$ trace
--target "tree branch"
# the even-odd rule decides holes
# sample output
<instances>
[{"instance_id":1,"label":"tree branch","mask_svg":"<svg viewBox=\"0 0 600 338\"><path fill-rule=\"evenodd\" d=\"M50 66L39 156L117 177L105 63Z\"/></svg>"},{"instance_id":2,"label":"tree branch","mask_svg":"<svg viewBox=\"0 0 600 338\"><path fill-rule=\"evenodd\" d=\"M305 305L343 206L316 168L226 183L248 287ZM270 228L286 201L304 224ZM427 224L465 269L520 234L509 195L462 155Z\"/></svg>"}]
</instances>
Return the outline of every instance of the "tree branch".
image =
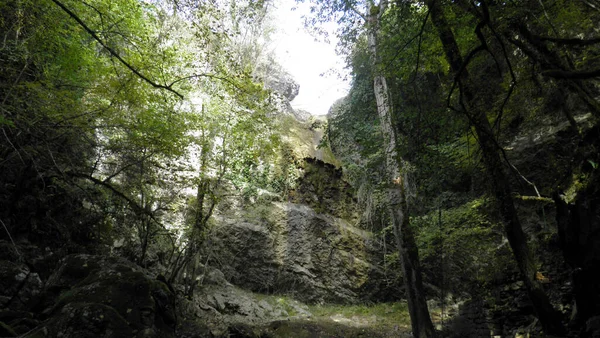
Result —
<instances>
[{"instance_id":1,"label":"tree branch","mask_svg":"<svg viewBox=\"0 0 600 338\"><path fill-rule=\"evenodd\" d=\"M239 90L243 92L247 92L245 89L239 86L233 81L225 77L212 74L204 73L200 73L202 74L195 74L188 76L183 77L176 80L172 82L168 85L166 87L170 88L174 85L178 83L183 81L188 80L195 78L208 77L206 78L216 79L227 83Z\"/></svg>"},{"instance_id":2,"label":"tree branch","mask_svg":"<svg viewBox=\"0 0 600 338\"><path fill-rule=\"evenodd\" d=\"M424 31L426 24L430 15L430 10L428 9L426 16L421 26L421 28L419 32L408 40L402 47L398 48L398 49L393 57L389 59L389 60L383 69L387 70L391 66L393 61L399 56L401 52L405 50L415 39L419 38L419 47L422 40L422 35Z\"/></svg>"},{"instance_id":3,"label":"tree branch","mask_svg":"<svg viewBox=\"0 0 600 338\"><path fill-rule=\"evenodd\" d=\"M559 79L569 79L582 80L591 78L600 77L600 69L589 71L571 71L556 69L550 69L552 70L547 70L540 73L544 76L551 77Z\"/></svg>"},{"instance_id":4,"label":"tree branch","mask_svg":"<svg viewBox=\"0 0 600 338\"><path fill-rule=\"evenodd\" d=\"M161 227L165 228L161 222L157 219L152 212L144 208L120 191L110 184L102 180L96 178L90 175L86 174L71 172L66 172L68 176L86 179L98 185L102 186L106 188L122 199L126 201L134 211L138 214L142 214L147 216L153 221Z\"/></svg>"},{"instance_id":5,"label":"tree branch","mask_svg":"<svg viewBox=\"0 0 600 338\"><path fill-rule=\"evenodd\" d=\"M349 9L364 20L365 23L369 21L368 20L366 16L358 10L356 8L353 4L347 1L348 2L345 2L347 8Z\"/></svg>"},{"instance_id":6,"label":"tree branch","mask_svg":"<svg viewBox=\"0 0 600 338\"><path fill-rule=\"evenodd\" d=\"M534 36L538 39L542 41L547 41L559 44L568 45L575 45L584 46L596 44L600 44L600 38L585 39L573 38L559 38L539 36Z\"/></svg>"},{"instance_id":7,"label":"tree branch","mask_svg":"<svg viewBox=\"0 0 600 338\"><path fill-rule=\"evenodd\" d=\"M151 80L139 71L129 63L120 56L115 50L110 47L90 28L73 12L58 0L50 0L58 6L80 25L86 32L114 57L119 60L122 64L140 78L153 87L167 90L171 92L177 96L181 99L184 99L183 95L171 88L171 86L167 86L159 84Z\"/></svg>"},{"instance_id":8,"label":"tree branch","mask_svg":"<svg viewBox=\"0 0 600 338\"><path fill-rule=\"evenodd\" d=\"M447 106L449 107L451 106L450 101L457 84L461 85L460 84L460 80L464 73L466 73L466 68L475 55L482 51L486 50L485 46L481 45L474 49L468 54L456 75L455 76L454 82L448 94L447 99ZM462 89L461 92L462 94Z\"/></svg>"},{"instance_id":9,"label":"tree branch","mask_svg":"<svg viewBox=\"0 0 600 338\"><path fill-rule=\"evenodd\" d=\"M420 30L418 34L419 39L418 42L417 57L414 75L413 77L413 81L417 80L416 79L420 64L420 59L422 42L422 38L424 30L430 14L430 9L428 9L425 17L422 23Z\"/></svg>"}]
</instances>

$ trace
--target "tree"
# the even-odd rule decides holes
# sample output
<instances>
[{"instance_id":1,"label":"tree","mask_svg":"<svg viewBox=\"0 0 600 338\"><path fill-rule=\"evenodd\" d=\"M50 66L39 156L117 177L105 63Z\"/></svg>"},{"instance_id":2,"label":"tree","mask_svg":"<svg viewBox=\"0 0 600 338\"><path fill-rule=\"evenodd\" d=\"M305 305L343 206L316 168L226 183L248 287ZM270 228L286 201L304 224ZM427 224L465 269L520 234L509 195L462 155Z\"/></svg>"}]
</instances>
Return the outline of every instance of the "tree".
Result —
<instances>
[{"instance_id":1,"label":"tree","mask_svg":"<svg viewBox=\"0 0 600 338\"><path fill-rule=\"evenodd\" d=\"M435 333L428 310L424 292L417 248L412 230L409 225L408 208L404 186L407 182L407 176L402 173L403 160L399 155L397 141L402 138L396 131L392 118L392 103L386 78L379 68L382 67L379 51L378 38L381 22L388 8L388 1L383 0L378 3L367 1L364 5L366 9L363 13L356 7L357 3L350 1L335 1L329 4L318 3L322 6L319 15L329 10L334 18L338 13L343 18L339 21L348 20L347 14L362 21L365 29L370 60L375 66L373 82L373 87L383 140L386 169L387 202L392 223L397 242L403 270L413 333L416 337L434 337ZM350 40L357 38L354 36L347 36L342 38ZM353 31L350 25L345 25L347 30ZM321 17L317 16L316 20L327 18Z\"/></svg>"},{"instance_id":2,"label":"tree","mask_svg":"<svg viewBox=\"0 0 600 338\"><path fill-rule=\"evenodd\" d=\"M379 73L375 73L373 85L385 148L386 167L388 190L388 200L393 227L399 249L407 295L413 335L417 337L434 337L435 333L427 305L423 287L418 251L412 230L409 225L408 210L404 185L408 177L402 173L403 159L399 156L397 142L399 138L392 121L392 108L389 89L385 77ZM381 1L378 6L374 5L368 6L367 25L368 47L373 61L376 66L381 64L378 54L377 38L381 19L387 8L387 1Z\"/></svg>"},{"instance_id":3,"label":"tree","mask_svg":"<svg viewBox=\"0 0 600 338\"><path fill-rule=\"evenodd\" d=\"M515 259L524 279L528 293L538 316L546 332L559 334L564 332L558 312L554 309L540 283L536 278L536 269L534 260L513 201L511 183L506 172L505 164L501 156L501 149L499 145L487 116L483 98L478 96L475 83L470 77L467 67L476 53L486 50L491 53L482 31L484 27L490 23L490 13L485 1L479 2L481 6L480 20L477 25L476 32L480 45L474 49L463 59L453 33L445 17L439 0L430 0L426 2L434 25L437 29L445 54L451 69L455 74L455 83L460 90L459 110L468 117L474 127L483 156L483 161L492 184L494 195L498 203L507 238L512 249Z\"/></svg>"},{"instance_id":4,"label":"tree","mask_svg":"<svg viewBox=\"0 0 600 338\"><path fill-rule=\"evenodd\" d=\"M4 43L1 50L0 125L5 142L0 145L0 169L5 174L0 180L0 202L9 206L0 213L0 219L13 234L72 243L71 238L80 233L77 244L116 237L137 238L124 248L141 264L156 263L156 244L160 236L174 243L179 226L177 218L170 215L178 206L186 188L193 184L199 193L197 200L202 206L212 208L205 201L213 199L206 172L190 177L189 145L202 126L198 121L198 111L188 109L196 98L201 97L206 101L235 102L226 112L230 118L220 125L219 131L205 137L232 136L224 147L242 149L242 145L258 129L270 131L264 114L270 109L269 94L252 74L251 62L240 56L239 46L228 36L237 36L260 16L268 2L228 3L208 3L159 1L150 3L131 0L78 2L57 0L48 2L24 1L3 1L0 25ZM224 156L206 156L206 167L217 167L215 163L228 162L223 177L231 174L229 152L223 151ZM274 139L265 131L266 140L252 149L262 146L265 154ZM211 212L197 213L196 229L207 220ZM42 203L24 203L28 199L34 199ZM247 25L229 23L226 19Z\"/></svg>"},{"instance_id":5,"label":"tree","mask_svg":"<svg viewBox=\"0 0 600 338\"><path fill-rule=\"evenodd\" d=\"M453 192L459 202L486 192L484 182L489 182L504 229L513 250L515 261L526 279L530 295L546 332L561 332L561 318L552 307L541 285L535 278L538 268L515 210L514 193L550 194L560 186L545 185L542 191L520 173L508 159L511 154L502 147L521 120L540 119L539 112L550 113L558 106L575 131L581 127L572 114L587 110L597 115L593 78L597 62L589 55L597 55L597 39L591 28L599 13L588 3L527 1L522 2L456 1L396 2L389 7L379 24L378 62L360 63L356 49L366 50L359 38L350 38L358 26L341 28L346 34L345 46L355 47L352 55L353 81L350 97L341 102L343 114L335 112L330 123L330 142L343 152L349 152L352 144L357 144L356 149L365 149L367 141L373 143L374 137L362 134L361 117L354 102L364 93L365 82L355 75L378 63L372 75L383 74L392 111L394 127L401 132L397 143L404 159L408 159L419 168L421 196L419 213L427 213L440 205L430 193L440 195L443 190ZM344 14L335 18L341 21L361 21L360 14ZM448 160L463 162L456 171L448 175ZM431 160L441 161L442 170L432 168ZM478 174L479 156L486 175ZM449 115L446 106L458 113ZM356 2L351 2L348 7L356 8ZM338 4L339 12L346 8ZM473 144L471 134L477 138Z\"/></svg>"}]
</instances>

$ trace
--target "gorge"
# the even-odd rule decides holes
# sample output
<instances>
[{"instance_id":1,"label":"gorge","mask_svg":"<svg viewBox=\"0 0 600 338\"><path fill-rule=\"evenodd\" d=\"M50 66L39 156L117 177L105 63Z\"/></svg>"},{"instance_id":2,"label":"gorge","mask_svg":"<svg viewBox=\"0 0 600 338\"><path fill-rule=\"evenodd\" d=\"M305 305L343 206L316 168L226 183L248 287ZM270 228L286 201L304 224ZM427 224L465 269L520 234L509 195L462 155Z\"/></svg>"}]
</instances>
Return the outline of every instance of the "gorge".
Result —
<instances>
[{"instance_id":1,"label":"gorge","mask_svg":"<svg viewBox=\"0 0 600 338\"><path fill-rule=\"evenodd\" d=\"M600 185L599 72L599 1L307 1L306 27L318 34L329 21L337 23L338 52L344 57L352 80L348 94L334 103L326 116L314 116L290 104L302 89L269 46L275 1L2 0L0 4L0 337L594 337L600 337Z\"/></svg>"}]
</instances>

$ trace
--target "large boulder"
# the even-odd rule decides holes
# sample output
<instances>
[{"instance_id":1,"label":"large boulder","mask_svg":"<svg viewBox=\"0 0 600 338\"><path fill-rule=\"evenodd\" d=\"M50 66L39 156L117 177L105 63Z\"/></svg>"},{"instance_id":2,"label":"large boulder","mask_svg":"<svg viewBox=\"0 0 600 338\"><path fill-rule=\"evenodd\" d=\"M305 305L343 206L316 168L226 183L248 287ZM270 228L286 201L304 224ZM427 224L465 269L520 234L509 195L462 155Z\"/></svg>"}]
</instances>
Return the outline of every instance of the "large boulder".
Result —
<instances>
[{"instance_id":1,"label":"large boulder","mask_svg":"<svg viewBox=\"0 0 600 338\"><path fill-rule=\"evenodd\" d=\"M76 337L174 337L176 321L174 303L174 296L167 285L146 275L142 269L130 262L121 258L79 254L65 257L47 281L44 294L46 308L43 312L48 318L25 337L49 336Z\"/></svg>"},{"instance_id":2,"label":"large boulder","mask_svg":"<svg viewBox=\"0 0 600 338\"><path fill-rule=\"evenodd\" d=\"M0 261L0 293L0 303L3 308L9 308L12 310L20 311L28 309L30 304L42 290L43 285L38 274L31 271L27 265L8 261Z\"/></svg>"},{"instance_id":3,"label":"large boulder","mask_svg":"<svg viewBox=\"0 0 600 338\"><path fill-rule=\"evenodd\" d=\"M292 299L279 297L267 297L249 292L229 284L211 284L204 278L202 286L197 289L192 298L181 299L179 306L181 317L178 333L178 337L194 338L215 337L236 337L241 336L246 337L263 336L259 333L265 330L272 322L277 321L295 319L305 319L312 316L306 305ZM214 268L207 268L210 272Z\"/></svg>"},{"instance_id":4,"label":"large boulder","mask_svg":"<svg viewBox=\"0 0 600 338\"><path fill-rule=\"evenodd\" d=\"M34 314L29 311L31 307L37 300L43 289L43 283L40 278L38 273L34 272L25 264L3 260L0 260L0 337L12 337L30 330L36 326L40 322L34 319Z\"/></svg>"}]
</instances>

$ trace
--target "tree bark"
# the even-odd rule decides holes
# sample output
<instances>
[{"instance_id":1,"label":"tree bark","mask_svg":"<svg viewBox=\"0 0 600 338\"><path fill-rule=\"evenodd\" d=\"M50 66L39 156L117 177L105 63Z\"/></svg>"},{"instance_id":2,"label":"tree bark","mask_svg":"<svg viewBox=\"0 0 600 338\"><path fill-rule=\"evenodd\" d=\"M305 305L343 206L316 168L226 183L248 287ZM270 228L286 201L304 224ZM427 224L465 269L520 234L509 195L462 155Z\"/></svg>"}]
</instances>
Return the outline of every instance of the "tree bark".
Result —
<instances>
[{"instance_id":1,"label":"tree bark","mask_svg":"<svg viewBox=\"0 0 600 338\"><path fill-rule=\"evenodd\" d=\"M423 338L435 337L436 333L429 313L423 288L422 277L417 247L413 233L409 226L408 210L401 171L402 160L398 154L396 141L398 136L392 122L392 110L390 96L385 77L380 74L375 74L373 87L377 103L377 108L384 140L386 161L386 172L389 186L388 195L391 219L399 251L406 289L410 317L414 337ZM377 49L377 36L381 15L385 10L386 1L382 1L378 8L368 8L367 16L368 40L369 49L375 65L379 64Z\"/></svg>"},{"instance_id":2,"label":"tree bark","mask_svg":"<svg viewBox=\"0 0 600 338\"><path fill-rule=\"evenodd\" d=\"M438 1L434 0L428 0L427 4L433 22L443 46L444 52L453 72L457 74L457 79L461 84L462 95L464 99L462 103L475 130L483 157L483 162L492 185L492 189L497 202L507 238L520 271L524 280L530 300L546 333L564 333L560 315L553 307L541 285L535 278L536 272L534 256L528 246L527 237L522 228L515 206L509 178L502 159L499 148L485 110L481 109L473 109L476 97L475 86L470 82L469 75L459 50L458 45L451 29L446 20Z\"/></svg>"}]
</instances>

